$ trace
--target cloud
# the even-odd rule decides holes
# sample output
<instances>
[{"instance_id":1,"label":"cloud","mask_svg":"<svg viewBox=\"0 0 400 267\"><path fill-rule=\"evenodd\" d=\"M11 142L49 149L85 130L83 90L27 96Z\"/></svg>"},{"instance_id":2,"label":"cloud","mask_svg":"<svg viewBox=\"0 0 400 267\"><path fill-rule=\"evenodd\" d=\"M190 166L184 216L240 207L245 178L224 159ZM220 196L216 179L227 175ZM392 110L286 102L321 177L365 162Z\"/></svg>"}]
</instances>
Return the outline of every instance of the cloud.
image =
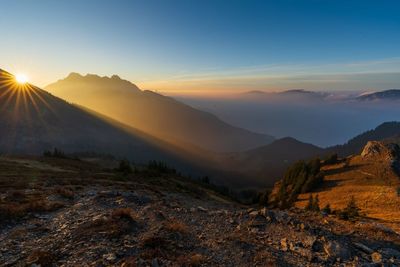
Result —
<instances>
[{"instance_id":1,"label":"cloud","mask_svg":"<svg viewBox=\"0 0 400 267\"><path fill-rule=\"evenodd\" d=\"M349 62L333 64L286 64L276 65L276 64L257 66L247 66L231 69L209 69L194 73L184 72L174 76L167 77L162 80L142 82L141 87L148 89L155 89L167 92L169 91L180 92L191 92L196 91L209 92L239 90L283 90L295 88L303 88L317 90L354 90L400 88L400 58L389 58L372 61Z\"/></svg>"}]
</instances>

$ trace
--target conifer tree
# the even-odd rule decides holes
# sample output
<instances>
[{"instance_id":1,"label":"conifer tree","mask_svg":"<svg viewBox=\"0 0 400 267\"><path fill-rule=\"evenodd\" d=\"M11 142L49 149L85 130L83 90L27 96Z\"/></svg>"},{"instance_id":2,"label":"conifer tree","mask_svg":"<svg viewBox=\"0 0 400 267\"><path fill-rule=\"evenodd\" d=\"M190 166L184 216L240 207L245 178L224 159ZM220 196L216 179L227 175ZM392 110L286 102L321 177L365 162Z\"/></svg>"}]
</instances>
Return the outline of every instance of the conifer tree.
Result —
<instances>
[{"instance_id":1,"label":"conifer tree","mask_svg":"<svg viewBox=\"0 0 400 267\"><path fill-rule=\"evenodd\" d=\"M318 194L317 194L314 200L312 206L312 210L314 211L318 211L316 212L320 211L319 202L319 198Z\"/></svg>"},{"instance_id":2,"label":"conifer tree","mask_svg":"<svg viewBox=\"0 0 400 267\"><path fill-rule=\"evenodd\" d=\"M308 202L305 208L305 209L310 211L313 210L314 199L312 195L313 194L310 194Z\"/></svg>"}]
</instances>

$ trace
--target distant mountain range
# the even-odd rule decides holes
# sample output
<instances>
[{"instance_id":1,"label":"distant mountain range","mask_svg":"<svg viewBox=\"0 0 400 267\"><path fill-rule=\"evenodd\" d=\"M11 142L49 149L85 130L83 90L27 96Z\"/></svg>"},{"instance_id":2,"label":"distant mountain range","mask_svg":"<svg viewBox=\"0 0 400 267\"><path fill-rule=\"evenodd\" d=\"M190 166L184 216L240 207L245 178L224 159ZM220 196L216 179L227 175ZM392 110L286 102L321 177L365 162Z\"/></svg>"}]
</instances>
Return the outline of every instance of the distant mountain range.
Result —
<instances>
[{"instance_id":1,"label":"distant mountain range","mask_svg":"<svg viewBox=\"0 0 400 267\"><path fill-rule=\"evenodd\" d=\"M364 93L360 95L355 96L352 94L337 96L333 94L324 92L319 92L311 91L303 89L294 89L278 92L252 91L246 92L240 95L246 99L261 100L279 100L283 101L298 100L319 101L328 100L343 101L354 100L362 102L363 101L393 101L400 100L400 89L390 89L381 91Z\"/></svg>"},{"instance_id":2,"label":"distant mountain range","mask_svg":"<svg viewBox=\"0 0 400 267\"><path fill-rule=\"evenodd\" d=\"M294 89L278 92L255 91L245 92L239 96L246 99L259 100L257 101L263 100L286 101L296 101L300 100L305 101L322 100L329 96L329 93L309 91L304 89Z\"/></svg>"},{"instance_id":3,"label":"distant mountain range","mask_svg":"<svg viewBox=\"0 0 400 267\"><path fill-rule=\"evenodd\" d=\"M69 76L45 87L47 91L70 102L81 105L115 119L171 143L185 147L194 145L207 150L221 152L242 151L270 143L274 140L272 136L254 133L244 129L232 126L222 121L212 114L195 109L172 98L161 95L151 91L142 91L135 85L116 76L108 77L102 77L95 75L88 75L84 76L72 72Z\"/></svg>"},{"instance_id":4,"label":"distant mountain range","mask_svg":"<svg viewBox=\"0 0 400 267\"><path fill-rule=\"evenodd\" d=\"M399 100L400 100L400 89L391 89L389 90L382 91L378 92L368 93L357 97L356 99L360 101L369 101L388 100L392 101Z\"/></svg>"}]
</instances>

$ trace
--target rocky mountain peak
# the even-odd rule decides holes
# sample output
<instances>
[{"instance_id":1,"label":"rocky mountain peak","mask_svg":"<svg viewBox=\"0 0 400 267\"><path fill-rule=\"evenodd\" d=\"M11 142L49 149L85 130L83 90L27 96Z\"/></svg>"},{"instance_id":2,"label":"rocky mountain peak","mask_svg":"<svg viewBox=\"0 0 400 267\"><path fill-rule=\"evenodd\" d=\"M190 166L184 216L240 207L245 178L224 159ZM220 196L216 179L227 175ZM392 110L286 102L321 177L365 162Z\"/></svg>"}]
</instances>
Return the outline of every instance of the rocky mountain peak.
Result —
<instances>
[{"instance_id":1,"label":"rocky mountain peak","mask_svg":"<svg viewBox=\"0 0 400 267\"><path fill-rule=\"evenodd\" d=\"M392 160L397 159L400 154L400 149L398 145L396 144L390 143L386 144L382 142L376 141L369 141L364 148L361 154L362 157L371 159L374 158L379 159L379 158L383 159Z\"/></svg>"}]
</instances>

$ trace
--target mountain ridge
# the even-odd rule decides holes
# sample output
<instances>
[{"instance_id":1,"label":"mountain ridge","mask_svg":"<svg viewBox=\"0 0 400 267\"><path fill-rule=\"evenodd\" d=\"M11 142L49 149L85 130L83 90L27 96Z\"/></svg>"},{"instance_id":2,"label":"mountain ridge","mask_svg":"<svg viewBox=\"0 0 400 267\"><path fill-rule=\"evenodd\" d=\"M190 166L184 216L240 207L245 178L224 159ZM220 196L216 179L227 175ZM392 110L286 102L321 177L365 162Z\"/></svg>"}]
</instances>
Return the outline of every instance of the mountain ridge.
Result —
<instances>
[{"instance_id":1,"label":"mountain ridge","mask_svg":"<svg viewBox=\"0 0 400 267\"><path fill-rule=\"evenodd\" d=\"M211 113L198 110L169 97L150 91L143 91L131 82L119 78L102 77L95 75L84 76L72 73L72 77L66 78L44 87L48 91L69 101L84 106L118 120L164 140L176 143L183 142L195 144L209 150L220 152L240 151L270 143L274 138L264 134L254 133L244 129L227 124ZM127 90L118 90L120 86ZM134 90L129 90L130 86Z\"/></svg>"}]
</instances>

